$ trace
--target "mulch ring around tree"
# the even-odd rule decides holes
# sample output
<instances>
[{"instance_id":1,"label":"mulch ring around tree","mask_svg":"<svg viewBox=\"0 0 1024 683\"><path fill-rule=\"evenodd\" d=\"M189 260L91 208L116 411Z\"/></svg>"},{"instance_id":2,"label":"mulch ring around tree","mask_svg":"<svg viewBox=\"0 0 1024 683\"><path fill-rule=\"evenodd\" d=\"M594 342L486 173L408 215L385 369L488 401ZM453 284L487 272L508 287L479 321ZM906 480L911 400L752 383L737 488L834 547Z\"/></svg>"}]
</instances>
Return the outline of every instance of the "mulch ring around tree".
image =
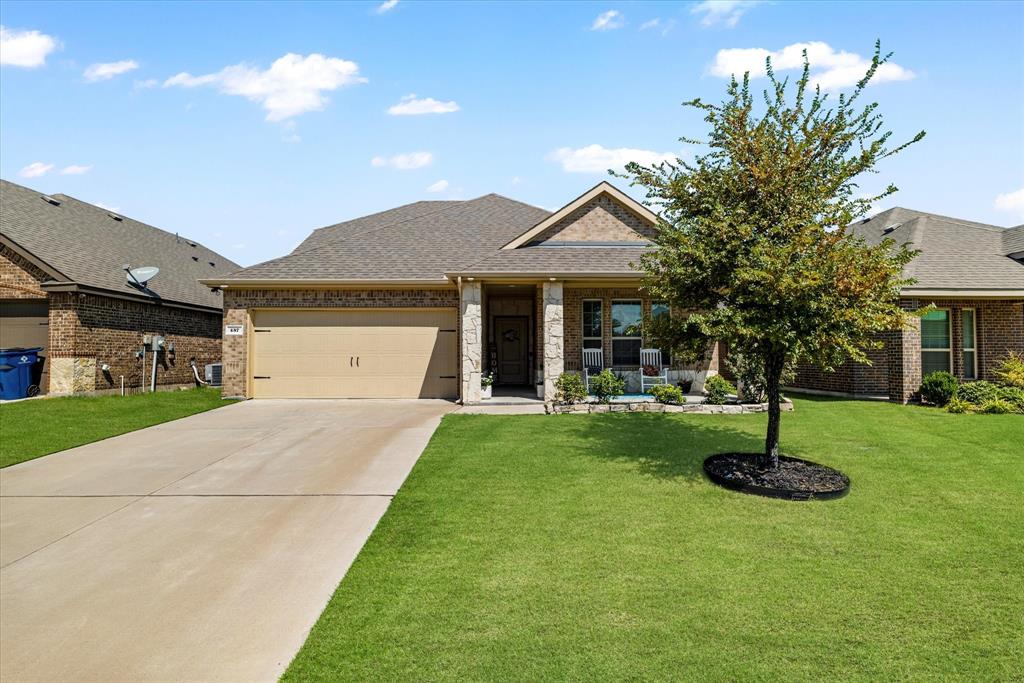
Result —
<instances>
[{"instance_id":1,"label":"mulch ring around tree","mask_svg":"<svg viewBox=\"0 0 1024 683\"><path fill-rule=\"evenodd\" d=\"M703 464L704 471L714 483L729 489L751 494L791 500L832 499L841 497L849 491L850 481L846 475L829 467L801 459L785 456L779 456L779 468L772 470L760 470L755 466L760 453L722 453L708 457Z\"/></svg>"}]
</instances>

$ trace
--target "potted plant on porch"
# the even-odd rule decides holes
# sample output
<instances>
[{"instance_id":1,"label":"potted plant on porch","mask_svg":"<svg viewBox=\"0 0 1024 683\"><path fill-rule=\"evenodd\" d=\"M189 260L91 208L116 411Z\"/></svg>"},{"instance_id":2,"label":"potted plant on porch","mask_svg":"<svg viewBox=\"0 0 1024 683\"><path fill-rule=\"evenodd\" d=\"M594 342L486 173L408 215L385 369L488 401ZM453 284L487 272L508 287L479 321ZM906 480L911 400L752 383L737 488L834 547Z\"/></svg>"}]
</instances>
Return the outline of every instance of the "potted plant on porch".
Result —
<instances>
[{"instance_id":1,"label":"potted plant on porch","mask_svg":"<svg viewBox=\"0 0 1024 683\"><path fill-rule=\"evenodd\" d=\"M485 400L492 398L492 387L494 382L493 373L488 373L481 376L481 398Z\"/></svg>"}]
</instances>

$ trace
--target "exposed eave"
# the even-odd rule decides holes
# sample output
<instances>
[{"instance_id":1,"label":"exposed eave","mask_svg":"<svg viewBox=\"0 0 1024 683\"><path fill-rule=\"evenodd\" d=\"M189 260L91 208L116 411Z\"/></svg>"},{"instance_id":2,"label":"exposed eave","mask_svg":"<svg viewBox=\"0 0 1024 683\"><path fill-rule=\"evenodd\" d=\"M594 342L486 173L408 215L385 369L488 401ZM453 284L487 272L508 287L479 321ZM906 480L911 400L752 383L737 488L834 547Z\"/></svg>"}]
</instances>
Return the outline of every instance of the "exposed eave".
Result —
<instances>
[{"instance_id":1,"label":"exposed eave","mask_svg":"<svg viewBox=\"0 0 1024 683\"><path fill-rule=\"evenodd\" d=\"M912 298L929 297L982 299L989 298L993 299L1024 298L1024 289L972 289L950 288L905 288L901 290L901 297Z\"/></svg>"},{"instance_id":2,"label":"exposed eave","mask_svg":"<svg viewBox=\"0 0 1024 683\"><path fill-rule=\"evenodd\" d=\"M448 279L439 280L407 279L243 279L221 278L208 278L199 280L200 284L221 289L233 288L292 289L302 287L327 288L334 287L406 287L429 288L447 288L453 285Z\"/></svg>"},{"instance_id":3,"label":"exposed eave","mask_svg":"<svg viewBox=\"0 0 1024 683\"><path fill-rule=\"evenodd\" d=\"M606 181L603 181L575 199L502 247L503 250L515 249L525 244L578 209L602 194L606 194L627 207L631 211L637 214L640 218L649 222L653 225L657 225L659 221L658 216L649 209Z\"/></svg>"},{"instance_id":4,"label":"exposed eave","mask_svg":"<svg viewBox=\"0 0 1024 683\"><path fill-rule=\"evenodd\" d=\"M48 281L41 284L41 288L47 293L58 292L70 292L95 295L132 301L154 305L216 313L222 313L222 307L213 307L187 303L164 299L158 296L140 293L124 292L85 285L71 281Z\"/></svg>"}]
</instances>

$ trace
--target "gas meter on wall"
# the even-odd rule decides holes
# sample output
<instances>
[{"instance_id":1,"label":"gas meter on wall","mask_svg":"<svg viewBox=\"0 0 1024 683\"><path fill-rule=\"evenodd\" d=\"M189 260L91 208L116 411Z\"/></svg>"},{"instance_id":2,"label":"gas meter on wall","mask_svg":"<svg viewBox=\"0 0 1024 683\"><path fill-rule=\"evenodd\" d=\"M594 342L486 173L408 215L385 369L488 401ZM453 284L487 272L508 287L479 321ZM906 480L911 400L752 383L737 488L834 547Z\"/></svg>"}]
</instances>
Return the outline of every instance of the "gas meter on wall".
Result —
<instances>
[{"instance_id":1,"label":"gas meter on wall","mask_svg":"<svg viewBox=\"0 0 1024 683\"><path fill-rule=\"evenodd\" d=\"M163 349L166 345L166 341L165 337L161 336L154 335L151 340L151 351L159 351Z\"/></svg>"}]
</instances>

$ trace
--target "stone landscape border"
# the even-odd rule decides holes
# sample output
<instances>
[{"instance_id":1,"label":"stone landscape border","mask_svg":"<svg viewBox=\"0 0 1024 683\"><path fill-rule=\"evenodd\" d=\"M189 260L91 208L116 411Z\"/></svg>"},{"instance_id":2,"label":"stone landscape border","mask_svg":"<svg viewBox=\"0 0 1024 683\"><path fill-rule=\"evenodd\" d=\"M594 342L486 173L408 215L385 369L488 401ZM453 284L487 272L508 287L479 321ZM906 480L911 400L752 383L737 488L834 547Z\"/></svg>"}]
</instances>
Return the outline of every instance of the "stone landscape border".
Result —
<instances>
[{"instance_id":1,"label":"stone landscape border","mask_svg":"<svg viewBox=\"0 0 1024 683\"><path fill-rule=\"evenodd\" d=\"M613 402L607 404L597 403L562 404L552 403L545 403L545 413L550 414L584 414L630 412L665 413L722 414L746 414L767 412L769 403L737 404L690 404L674 405L655 402ZM793 405L790 400L783 400L780 405L781 411L793 411Z\"/></svg>"}]
</instances>

